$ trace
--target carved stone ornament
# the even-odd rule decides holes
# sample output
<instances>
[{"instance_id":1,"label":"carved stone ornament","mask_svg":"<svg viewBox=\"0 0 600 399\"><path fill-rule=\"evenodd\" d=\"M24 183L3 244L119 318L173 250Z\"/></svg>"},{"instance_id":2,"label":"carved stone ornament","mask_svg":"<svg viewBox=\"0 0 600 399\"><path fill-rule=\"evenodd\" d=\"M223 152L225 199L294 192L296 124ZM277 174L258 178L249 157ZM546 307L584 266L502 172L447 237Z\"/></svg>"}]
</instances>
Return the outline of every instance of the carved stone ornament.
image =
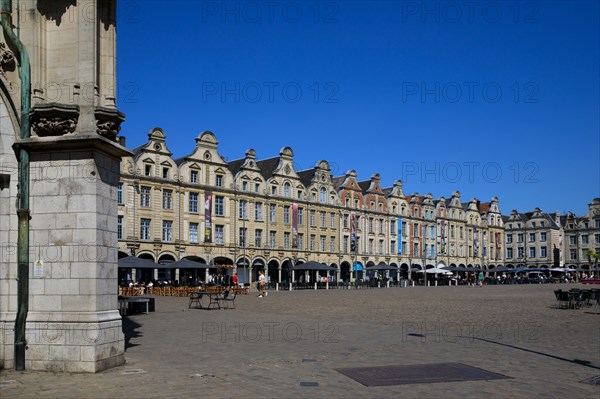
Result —
<instances>
[{"instance_id":1,"label":"carved stone ornament","mask_svg":"<svg viewBox=\"0 0 600 399\"><path fill-rule=\"evenodd\" d=\"M0 43L0 72L3 72L5 70L5 66L13 64L15 61L13 53L9 50L5 44L6 43Z\"/></svg>"},{"instance_id":2,"label":"carved stone ornament","mask_svg":"<svg viewBox=\"0 0 600 399\"><path fill-rule=\"evenodd\" d=\"M121 124L125 119L125 115L117 110L110 108L100 107L95 110L96 125L98 134L112 141L117 141L117 134L119 133Z\"/></svg>"},{"instance_id":3,"label":"carved stone ornament","mask_svg":"<svg viewBox=\"0 0 600 399\"><path fill-rule=\"evenodd\" d=\"M54 103L48 103L44 104L39 104L34 106L31 111L31 127L38 137L55 136L60 136L70 134L74 132L76 128L79 115L79 107L76 105L70 105Z\"/></svg>"}]
</instances>

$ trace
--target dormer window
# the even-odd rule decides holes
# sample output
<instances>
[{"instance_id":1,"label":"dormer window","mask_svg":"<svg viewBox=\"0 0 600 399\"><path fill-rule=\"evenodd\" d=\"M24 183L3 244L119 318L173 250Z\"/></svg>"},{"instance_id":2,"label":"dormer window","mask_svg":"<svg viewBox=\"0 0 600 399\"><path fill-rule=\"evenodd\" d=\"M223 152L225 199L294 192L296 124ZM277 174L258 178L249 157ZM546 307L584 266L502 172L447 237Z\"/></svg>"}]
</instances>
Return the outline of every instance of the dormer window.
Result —
<instances>
[{"instance_id":1,"label":"dormer window","mask_svg":"<svg viewBox=\"0 0 600 399\"><path fill-rule=\"evenodd\" d=\"M223 185L223 176L221 175L216 175L216 181L215 183L216 187L222 187Z\"/></svg>"},{"instance_id":2,"label":"dormer window","mask_svg":"<svg viewBox=\"0 0 600 399\"><path fill-rule=\"evenodd\" d=\"M248 182L244 181L242 183L242 191L246 192L248 189Z\"/></svg>"},{"instance_id":3,"label":"dormer window","mask_svg":"<svg viewBox=\"0 0 600 399\"><path fill-rule=\"evenodd\" d=\"M272 187L271 185L271 194L273 195L277 195L277 188L274 184Z\"/></svg>"},{"instance_id":4,"label":"dormer window","mask_svg":"<svg viewBox=\"0 0 600 399\"><path fill-rule=\"evenodd\" d=\"M164 179L168 179L169 177L169 168L167 167L163 167L162 172L162 178Z\"/></svg>"},{"instance_id":5,"label":"dormer window","mask_svg":"<svg viewBox=\"0 0 600 399\"><path fill-rule=\"evenodd\" d=\"M192 170L190 173L190 182L193 183L197 183L198 181L198 171Z\"/></svg>"},{"instance_id":6,"label":"dormer window","mask_svg":"<svg viewBox=\"0 0 600 399\"><path fill-rule=\"evenodd\" d=\"M145 176L151 176L152 174L152 165L148 164L145 164L144 168L144 172Z\"/></svg>"},{"instance_id":7,"label":"dormer window","mask_svg":"<svg viewBox=\"0 0 600 399\"><path fill-rule=\"evenodd\" d=\"M284 186L284 196L286 197L290 197L290 185L289 183L285 183Z\"/></svg>"}]
</instances>

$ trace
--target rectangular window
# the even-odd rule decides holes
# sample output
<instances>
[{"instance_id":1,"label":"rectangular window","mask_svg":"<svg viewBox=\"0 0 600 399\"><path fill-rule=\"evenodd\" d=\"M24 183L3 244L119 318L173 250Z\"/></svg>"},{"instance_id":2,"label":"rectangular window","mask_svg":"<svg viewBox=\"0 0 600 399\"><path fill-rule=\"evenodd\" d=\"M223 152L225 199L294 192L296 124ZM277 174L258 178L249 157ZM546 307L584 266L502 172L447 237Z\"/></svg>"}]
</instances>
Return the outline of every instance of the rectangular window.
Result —
<instances>
[{"instance_id":1,"label":"rectangular window","mask_svg":"<svg viewBox=\"0 0 600 399\"><path fill-rule=\"evenodd\" d=\"M382 234L384 233L384 219L379 219L379 233Z\"/></svg>"},{"instance_id":2,"label":"rectangular window","mask_svg":"<svg viewBox=\"0 0 600 399\"><path fill-rule=\"evenodd\" d=\"M408 234L406 226L407 226L406 222L402 222L402 237L407 237Z\"/></svg>"},{"instance_id":3,"label":"rectangular window","mask_svg":"<svg viewBox=\"0 0 600 399\"><path fill-rule=\"evenodd\" d=\"M507 259L512 259L513 257L513 248L507 248L507 256L506 254Z\"/></svg>"},{"instance_id":4,"label":"rectangular window","mask_svg":"<svg viewBox=\"0 0 600 399\"><path fill-rule=\"evenodd\" d=\"M536 256L536 248L534 247L530 247L529 250L529 257L531 258L535 258Z\"/></svg>"},{"instance_id":5,"label":"rectangular window","mask_svg":"<svg viewBox=\"0 0 600 399\"><path fill-rule=\"evenodd\" d=\"M142 186L141 188L140 186L140 206L145 207L150 207L150 198L151 188L146 186Z\"/></svg>"},{"instance_id":6,"label":"rectangular window","mask_svg":"<svg viewBox=\"0 0 600 399\"><path fill-rule=\"evenodd\" d=\"M118 239L123 239L123 215L118 215L118 216L117 235Z\"/></svg>"},{"instance_id":7,"label":"rectangular window","mask_svg":"<svg viewBox=\"0 0 600 399\"><path fill-rule=\"evenodd\" d=\"M529 242L535 242L535 233L529 233Z\"/></svg>"},{"instance_id":8,"label":"rectangular window","mask_svg":"<svg viewBox=\"0 0 600 399\"><path fill-rule=\"evenodd\" d=\"M324 236L320 236L320 251L323 252L325 251L326 245L326 237Z\"/></svg>"},{"instance_id":9,"label":"rectangular window","mask_svg":"<svg viewBox=\"0 0 600 399\"><path fill-rule=\"evenodd\" d=\"M285 232L284 235L284 248L285 250L289 250L290 248L290 234L289 232Z\"/></svg>"},{"instance_id":10,"label":"rectangular window","mask_svg":"<svg viewBox=\"0 0 600 399\"><path fill-rule=\"evenodd\" d=\"M369 239L368 244L368 252L369 254L373 254L373 239Z\"/></svg>"},{"instance_id":11,"label":"rectangular window","mask_svg":"<svg viewBox=\"0 0 600 399\"><path fill-rule=\"evenodd\" d=\"M300 233L298 235L298 250L303 250L303 235L304 234Z\"/></svg>"},{"instance_id":12,"label":"rectangular window","mask_svg":"<svg viewBox=\"0 0 600 399\"><path fill-rule=\"evenodd\" d=\"M269 245L270 249L275 249L276 247L276 232L274 231L270 231L269 236Z\"/></svg>"},{"instance_id":13,"label":"rectangular window","mask_svg":"<svg viewBox=\"0 0 600 399\"><path fill-rule=\"evenodd\" d=\"M379 241L379 255L383 255L384 253L384 242L381 238Z\"/></svg>"},{"instance_id":14,"label":"rectangular window","mask_svg":"<svg viewBox=\"0 0 600 399\"><path fill-rule=\"evenodd\" d=\"M600 244L600 234L596 233L595 235L594 233L594 243L596 244Z\"/></svg>"},{"instance_id":15,"label":"rectangular window","mask_svg":"<svg viewBox=\"0 0 600 399\"><path fill-rule=\"evenodd\" d=\"M315 251L315 236L316 235L312 234L310 236L309 250L311 251Z\"/></svg>"},{"instance_id":16,"label":"rectangular window","mask_svg":"<svg viewBox=\"0 0 600 399\"><path fill-rule=\"evenodd\" d=\"M224 226L222 225L215 225L215 243L219 245L223 245L224 243Z\"/></svg>"},{"instance_id":17,"label":"rectangular window","mask_svg":"<svg viewBox=\"0 0 600 399\"><path fill-rule=\"evenodd\" d=\"M172 232L172 221L163 221L163 233L162 238L164 242L172 242L173 238Z\"/></svg>"},{"instance_id":18,"label":"rectangular window","mask_svg":"<svg viewBox=\"0 0 600 399\"><path fill-rule=\"evenodd\" d=\"M336 225L335 227L335 213L330 213L330 227L331 229L335 229Z\"/></svg>"},{"instance_id":19,"label":"rectangular window","mask_svg":"<svg viewBox=\"0 0 600 399\"><path fill-rule=\"evenodd\" d=\"M343 217L343 228L348 228L349 226L349 216L348 214L344 214Z\"/></svg>"},{"instance_id":20,"label":"rectangular window","mask_svg":"<svg viewBox=\"0 0 600 399\"><path fill-rule=\"evenodd\" d=\"M163 209L172 209L172 190L163 189Z\"/></svg>"},{"instance_id":21,"label":"rectangular window","mask_svg":"<svg viewBox=\"0 0 600 399\"><path fill-rule=\"evenodd\" d=\"M241 228L239 228L239 245L243 248L247 247L246 246L247 228L243 227Z\"/></svg>"},{"instance_id":22,"label":"rectangular window","mask_svg":"<svg viewBox=\"0 0 600 399\"><path fill-rule=\"evenodd\" d=\"M197 183L198 181L198 171L192 170L190 173L190 182L193 183Z\"/></svg>"},{"instance_id":23,"label":"rectangular window","mask_svg":"<svg viewBox=\"0 0 600 399\"><path fill-rule=\"evenodd\" d=\"M344 253L348 253L348 248L349 236L343 236L343 251Z\"/></svg>"},{"instance_id":24,"label":"rectangular window","mask_svg":"<svg viewBox=\"0 0 600 399\"><path fill-rule=\"evenodd\" d=\"M517 236L517 242L519 243L523 243L524 241L524 233L518 233Z\"/></svg>"},{"instance_id":25,"label":"rectangular window","mask_svg":"<svg viewBox=\"0 0 600 399\"><path fill-rule=\"evenodd\" d=\"M255 232L255 245L257 248L261 248L262 246L262 230L260 229L256 229Z\"/></svg>"},{"instance_id":26,"label":"rectangular window","mask_svg":"<svg viewBox=\"0 0 600 399\"><path fill-rule=\"evenodd\" d=\"M283 209L283 220L284 224L289 224L290 222L290 206L284 206Z\"/></svg>"},{"instance_id":27,"label":"rectangular window","mask_svg":"<svg viewBox=\"0 0 600 399\"><path fill-rule=\"evenodd\" d=\"M419 226L416 222L414 225L413 223L413 236L415 237L419 237Z\"/></svg>"},{"instance_id":28,"label":"rectangular window","mask_svg":"<svg viewBox=\"0 0 600 399\"><path fill-rule=\"evenodd\" d=\"M255 220L258 221L262 221L262 203L257 202L256 204L255 202Z\"/></svg>"},{"instance_id":29,"label":"rectangular window","mask_svg":"<svg viewBox=\"0 0 600 399\"><path fill-rule=\"evenodd\" d=\"M326 212L320 212L320 226L321 228L325 228L326 226Z\"/></svg>"},{"instance_id":30,"label":"rectangular window","mask_svg":"<svg viewBox=\"0 0 600 399\"><path fill-rule=\"evenodd\" d=\"M224 216L224 197L222 196L215 196L215 215L218 216Z\"/></svg>"},{"instance_id":31,"label":"rectangular window","mask_svg":"<svg viewBox=\"0 0 600 399\"><path fill-rule=\"evenodd\" d=\"M216 175L216 179L215 183L216 187L223 187L223 176L221 175Z\"/></svg>"},{"instance_id":32,"label":"rectangular window","mask_svg":"<svg viewBox=\"0 0 600 399\"><path fill-rule=\"evenodd\" d=\"M117 195L117 199L118 205L123 205L123 183L119 182L118 185Z\"/></svg>"},{"instance_id":33,"label":"rectangular window","mask_svg":"<svg viewBox=\"0 0 600 399\"><path fill-rule=\"evenodd\" d=\"M198 193L196 192L190 192L189 195L189 212L194 213L198 213Z\"/></svg>"},{"instance_id":34,"label":"rectangular window","mask_svg":"<svg viewBox=\"0 0 600 399\"><path fill-rule=\"evenodd\" d=\"M575 245L577 241L576 238L576 236L572 235L570 236L569 237L569 244L571 245Z\"/></svg>"},{"instance_id":35,"label":"rectangular window","mask_svg":"<svg viewBox=\"0 0 600 399\"><path fill-rule=\"evenodd\" d=\"M510 243L509 244L513 242L513 235L511 234L506 234L506 243Z\"/></svg>"},{"instance_id":36,"label":"rectangular window","mask_svg":"<svg viewBox=\"0 0 600 399\"><path fill-rule=\"evenodd\" d=\"M518 251L517 255L518 259L520 259L524 258L524 253L525 255L524 248L522 247L518 247L517 250Z\"/></svg>"},{"instance_id":37,"label":"rectangular window","mask_svg":"<svg viewBox=\"0 0 600 399\"><path fill-rule=\"evenodd\" d=\"M390 220L390 234L392 235L396 235L397 233L396 228L396 224L395 220ZM394 253L393 251L390 253Z\"/></svg>"},{"instance_id":38,"label":"rectangular window","mask_svg":"<svg viewBox=\"0 0 600 399\"><path fill-rule=\"evenodd\" d=\"M315 212L314 210L310 210L309 212L310 224L311 227L315 227Z\"/></svg>"},{"instance_id":39,"label":"rectangular window","mask_svg":"<svg viewBox=\"0 0 600 399\"><path fill-rule=\"evenodd\" d=\"M162 175L163 179L168 179L169 177L169 168L163 167L162 171Z\"/></svg>"},{"instance_id":40,"label":"rectangular window","mask_svg":"<svg viewBox=\"0 0 600 399\"><path fill-rule=\"evenodd\" d=\"M392 240L391 242L390 240L390 253L392 254L396 254L396 241Z\"/></svg>"},{"instance_id":41,"label":"rectangular window","mask_svg":"<svg viewBox=\"0 0 600 399\"><path fill-rule=\"evenodd\" d=\"M303 224L303 208L298 208L298 224L301 225Z\"/></svg>"},{"instance_id":42,"label":"rectangular window","mask_svg":"<svg viewBox=\"0 0 600 399\"><path fill-rule=\"evenodd\" d=\"M588 244L588 235L581 235L581 243L584 244Z\"/></svg>"},{"instance_id":43,"label":"rectangular window","mask_svg":"<svg viewBox=\"0 0 600 399\"><path fill-rule=\"evenodd\" d=\"M242 191L244 192L248 191L248 182L244 181L242 183Z\"/></svg>"},{"instance_id":44,"label":"rectangular window","mask_svg":"<svg viewBox=\"0 0 600 399\"><path fill-rule=\"evenodd\" d=\"M245 200L240 200L239 203L239 218L242 219L246 219L247 217L247 201Z\"/></svg>"},{"instance_id":45,"label":"rectangular window","mask_svg":"<svg viewBox=\"0 0 600 399\"><path fill-rule=\"evenodd\" d=\"M189 225L189 242L192 243L198 243L198 223L190 222Z\"/></svg>"},{"instance_id":46,"label":"rectangular window","mask_svg":"<svg viewBox=\"0 0 600 399\"><path fill-rule=\"evenodd\" d=\"M151 240L151 220L149 219L141 219L140 226L140 239L143 240L147 240L145 241Z\"/></svg>"},{"instance_id":47,"label":"rectangular window","mask_svg":"<svg viewBox=\"0 0 600 399\"><path fill-rule=\"evenodd\" d=\"M330 239L330 252L335 252L335 236L331 236Z\"/></svg>"},{"instance_id":48,"label":"rectangular window","mask_svg":"<svg viewBox=\"0 0 600 399\"><path fill-rule=\"evenodd\" d=\"M571 249L570 252L570 260L576 260L577 258L577 253L575 249Z\"/></svg>"},{"instance_id":49,"label":"rectangular window","mask_svg":"<svg viewBox=\"0 0 600 399\"><path fill-rule=\"evenodd\" d=\"M540 257L543 258L547 258L547 247L543 246L540 249Z\"/></svg>"},{"instance_id":50,"label":"rectangular window","mask_svg":"<svg viewBox=\"0 0 600 399\"><path fill-rule=\"evenodd\" d=\"M152 165L148 164L145 164L144 172L145 176L151 176L152 174Z\"/></svg>"},{"instance_id":51,"label":"rectangular window","mask_svg":"<svg viewBox=\"0 0 600 399\"><path fill-rule=\"evenodd\" d=\"M271 195L275 196L276 194L277 196L277 186L271 186Z\"/></svg>"},{"instance_id":52,"label":"rectangular window","mask_svg":"<svg viewBox=\"0 0 600 399\"><path fill-rule=\"evenodd\" d=\"M277 218L276 211L276 205L274 204L270 204L269 209L269 214L270 222L276 222Z\"/></svg>"},{"instance_id":53,"label":"rectangular window","mask_svg":"<svg viewBox=\"0 0 600 399\"><path fill-rule=\"evenodd\" d=\"M255 193L259 193L260 191L260 185L259 183L255 183L255 191L254 189Z\"/></svg>"},{"instance_id":54,"label":"rectangular window","mask_svg":"<svg viewBox=\"0 0 600 399\"><path fill-rule=\"evenodd\" d=\"M369 218L368 221L368 229L369 233L373 233L374 231L374 220L373 218Z\"/></svg>"},{"instance_id":55,"label":"rectangular window","mask_svg":"<svg viewBox=\"0 0 600 399\"><path fill-rule=\"evenodd\" d=\"M540 232L540 242L546 242L547 238L547 233L545 232Z\"/></svg>"}]
</instances>

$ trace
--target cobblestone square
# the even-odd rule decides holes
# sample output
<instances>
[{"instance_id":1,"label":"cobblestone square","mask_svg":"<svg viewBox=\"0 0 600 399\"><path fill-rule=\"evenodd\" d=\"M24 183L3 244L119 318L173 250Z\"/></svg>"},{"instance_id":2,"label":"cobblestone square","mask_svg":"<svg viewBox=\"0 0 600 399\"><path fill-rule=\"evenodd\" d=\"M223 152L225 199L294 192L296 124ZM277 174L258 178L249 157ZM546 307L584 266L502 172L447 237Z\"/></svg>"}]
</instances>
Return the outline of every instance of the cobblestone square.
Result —
<instances>
[{"instance_id":1,"label":"cobblestone square","mask_svg":"<svg viewBox=\"0 0 600 399\"><path fill-rule=\"evenodd\" d=\"M257 298L255 293L236 297L236 310L214 310L188 309L188 298L156 297L156 312L126 316L124 323L126 334L126 365L95 374L73 374L4 370L0 371L0 398L179 398L196 397L219 398L243 397L250 398L336 398L458 397L529 398L599 397L600 387L582 381L600 376L600 308L596 305L579 309L557 309L553 290L587 286L557 284L470 287L415 287L382 289L298 291L271 291L267 297ZM336 368L424 365L433 363L459 363L504 375L508 379L367 387L337 372Z\"/></svg>"}]
</instances>

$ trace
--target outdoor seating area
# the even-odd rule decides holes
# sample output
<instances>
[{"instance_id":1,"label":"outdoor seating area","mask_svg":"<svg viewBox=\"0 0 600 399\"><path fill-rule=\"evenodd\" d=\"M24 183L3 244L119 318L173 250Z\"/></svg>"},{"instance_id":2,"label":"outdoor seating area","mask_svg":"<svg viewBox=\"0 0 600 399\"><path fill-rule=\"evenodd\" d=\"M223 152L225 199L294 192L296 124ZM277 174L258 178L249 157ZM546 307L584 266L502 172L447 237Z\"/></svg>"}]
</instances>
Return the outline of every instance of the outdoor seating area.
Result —
<instances>
[{"instance_id":1,"label":"outdoor seating area","mask_svg":"<svg viewBox=\"0 0 600 399\"><path fill-rule=\"evenodd\" d=\"M565 291L560 289L554 291L556 302L556 307L560 309L579 309L594 306L594 305L600 307L600 289L572 289Z\"/></svg>"}]
</instances>

